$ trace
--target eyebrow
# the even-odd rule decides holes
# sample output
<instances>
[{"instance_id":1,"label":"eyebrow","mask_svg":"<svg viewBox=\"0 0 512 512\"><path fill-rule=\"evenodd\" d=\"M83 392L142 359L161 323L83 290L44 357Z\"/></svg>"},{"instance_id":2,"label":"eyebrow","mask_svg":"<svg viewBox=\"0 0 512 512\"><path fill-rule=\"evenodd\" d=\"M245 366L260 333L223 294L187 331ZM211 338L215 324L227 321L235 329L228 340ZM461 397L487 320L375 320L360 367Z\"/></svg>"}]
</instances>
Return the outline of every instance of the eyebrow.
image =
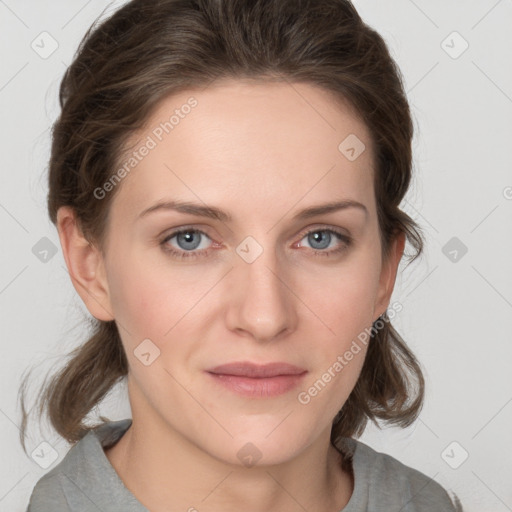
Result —
<instances>
[{"instance_id":1,"label":"eyebrow","mask_svg":"<svg viewBox=\"0 0 512 512\"><path fill-rule=\"evenodd\" d=\"M142 218L153 212L164 210L176 211L180 213L189 214L221 221L224 222L232 222L232 216L227 212L215 207L186 201L167 200L159 202L144 210L140 213L138 218ZM312 206L302 210L293 216L293 221L305 220L313 217L351 208L356 208L364 212L366 217L368 216L368 210L364 204L349 199Z\"/></svg>"}]
</instances>

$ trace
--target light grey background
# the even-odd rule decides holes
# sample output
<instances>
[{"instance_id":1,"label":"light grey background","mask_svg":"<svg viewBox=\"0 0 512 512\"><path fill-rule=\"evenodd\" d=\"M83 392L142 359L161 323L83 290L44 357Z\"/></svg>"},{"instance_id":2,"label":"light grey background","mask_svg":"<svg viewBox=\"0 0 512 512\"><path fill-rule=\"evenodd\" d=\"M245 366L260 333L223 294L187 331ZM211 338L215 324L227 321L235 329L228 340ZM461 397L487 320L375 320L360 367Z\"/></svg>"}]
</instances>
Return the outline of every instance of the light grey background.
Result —
<instances>
[{"instance_id":1,"label":"light grey background","mask_svg":"<svg viewBox=\"0 0 512 512\"><path fill-rule=\"evenodd\" d=\"M426 255L398 277L393 298L404 305L394 324L424 365L427 382L426 404L419 420L407 430L369 428L361 440L416 468L457 493L468 511L504 512L512 510L512 443L510 435L512 419L512 338L510 331L512 310L512 0L451 1L354 0L362 18L384 36L403 73L416 127L414 184L402 206L424 229L427 239ZM58 453L58 459L45 470L23 453L18 438L19 412L16 401L20 377L29 366L38 365L31 381L32 397L46 371L64 364L63 355L86 338L84 319L88 313L72 287L60 249L57 232L46 216L46 178L51 125L58 114L58 84L87 28L107 4L98 0L62 0L49 2L0 0L1 65L0 86L2 163L0 177L0 318L2 335L0 425L0 511L25 510L34 482L61 460L70 446L44 425L40 432L32 422L27 442L29 453L46 440ZM98 411L116 419L130 416L124 388L118 387ZM45 60L31 47L32 41L40 45L45 30L58 42L58 49ZM56 255L43 262L31 250L45 236L59 249ZM469 47L459 56L465 40ZM114 2L109 12L124 2ZM462 255L461 244L468 248Z\"/></svg>"}]
</instances>

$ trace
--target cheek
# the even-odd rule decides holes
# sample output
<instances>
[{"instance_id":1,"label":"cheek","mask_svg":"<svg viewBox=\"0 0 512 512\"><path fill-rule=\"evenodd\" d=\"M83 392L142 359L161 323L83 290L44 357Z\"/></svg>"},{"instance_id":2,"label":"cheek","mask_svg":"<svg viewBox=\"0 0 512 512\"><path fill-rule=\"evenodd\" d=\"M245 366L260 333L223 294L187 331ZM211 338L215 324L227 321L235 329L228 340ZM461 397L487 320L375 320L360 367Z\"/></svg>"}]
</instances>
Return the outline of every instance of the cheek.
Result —
<instances>
[{"instance_id":1,"label":"cheek","mask_svg":"<svg viewBox=\"0 0 512 512\"><path fill-rule=\"evenodd\" d=\"M375 259L375 251L369 250L359 252L335 270L331 269L308 279L302 294L308 289L307 304L315 314L311 318L311 323L317 324L318 341L322 348L312 355L316 363L314 373L308 380L303 402L299 399L299 403L314 402L319 406L323 402L332 414L336 413L342 403L347 399L357 380L364 362L371 331L379 274L378 260ZM322 395L322 398L313 400L316 395Z\"/></svg>"},{"instance_id":2,"label":"cheek","mask_svg":"<svg viewBox=\"0 0 512 512\"><path fill-rule=\"evenodd\" d=\"M179 298L176 293L170 293L168 284L162 279L161 273L155 266L147 265L139 258L131 258L125 257L109 272L109 285L111 304L114 315L121 328L123 339L127 336L131 338L130 344L139 342L143 339L148 338L157 340L172 327L174 316L173 311L179 310Z\"/></svg>"},{"instance_id":3,"label":"cheek","mask_svg":"<svg viewBox=\"0 0 512 512\"><path fill-rule=\"evenodd\" d=\"M372 258L361 258L340 265L337 269L328 269L302 282L304 286L302 293L307 304L312 309L340 342L340 337L345 341L358 334L360 330L371 325L378 286L378 266Z\"/></svg>"}]
</instances>

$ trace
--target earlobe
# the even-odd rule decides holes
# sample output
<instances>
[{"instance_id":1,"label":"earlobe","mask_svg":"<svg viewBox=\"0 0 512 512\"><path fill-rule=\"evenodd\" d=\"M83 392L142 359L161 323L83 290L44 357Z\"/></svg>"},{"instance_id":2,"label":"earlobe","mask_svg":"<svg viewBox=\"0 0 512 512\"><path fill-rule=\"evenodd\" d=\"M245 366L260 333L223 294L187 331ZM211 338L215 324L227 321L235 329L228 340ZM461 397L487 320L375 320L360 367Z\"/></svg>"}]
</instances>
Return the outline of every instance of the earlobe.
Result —
<instances>
[{"instance_id":1,"label":"earlobe","mask_svg":"<svg viewBox=\"0 0 512 512\"><path fill-rule=\"evenodd\" d=\"M400 232L395 237L391 244L388 260L384 262L382 266L379 284L377 300L375 305L374 322L387 310L395 284L399 264L403 254L405 246L405 233Z\"/></svg>"},{"instance_id":2,"label":"earlobe","mask_svg":"<svg viewBox=\"0 0 512 512\"><path fill-rule=\"evenodd\" d=\"M103 257L99 249L88 241L84 236L77 222L75 214L72 208L65 206L58 209L57 218L57 227L65 261L74 287L91 314L99 320L108 321L114 319L110 302L109 292Z\"/></svg>"}]
</instances>

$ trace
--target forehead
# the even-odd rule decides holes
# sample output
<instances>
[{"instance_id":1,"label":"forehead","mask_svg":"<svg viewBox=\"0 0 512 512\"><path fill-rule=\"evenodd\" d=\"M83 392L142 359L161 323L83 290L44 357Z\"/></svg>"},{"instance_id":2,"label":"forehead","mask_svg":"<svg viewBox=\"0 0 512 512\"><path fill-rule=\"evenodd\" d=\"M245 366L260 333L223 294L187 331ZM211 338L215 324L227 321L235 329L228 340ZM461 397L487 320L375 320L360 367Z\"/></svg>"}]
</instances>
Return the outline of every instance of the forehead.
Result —
<instances>
[{"instance_id":1,"label":"forehead","mask_svg":"<svg viewBox=\"0 0 512 512\"><path fill-rule=\"evenodd\" d=\"M171 95L162 100L145 123L145 127L131 138L129 151L124 156L125 164L134 152L138 152L137 162L122 181L114 202L119 204L117 209L130 208L123 213L125 217L137 213L155 201L172 198L225 206L231 202L234 209L243 210L240 215L266 211L272 206L282 210L300 201L300 206L346 197L368 203L373 199L373 147L367 127L348 104L322 88L304 83L222 80L202 89L192 89Z\"/></svg>"}]
</instances>

